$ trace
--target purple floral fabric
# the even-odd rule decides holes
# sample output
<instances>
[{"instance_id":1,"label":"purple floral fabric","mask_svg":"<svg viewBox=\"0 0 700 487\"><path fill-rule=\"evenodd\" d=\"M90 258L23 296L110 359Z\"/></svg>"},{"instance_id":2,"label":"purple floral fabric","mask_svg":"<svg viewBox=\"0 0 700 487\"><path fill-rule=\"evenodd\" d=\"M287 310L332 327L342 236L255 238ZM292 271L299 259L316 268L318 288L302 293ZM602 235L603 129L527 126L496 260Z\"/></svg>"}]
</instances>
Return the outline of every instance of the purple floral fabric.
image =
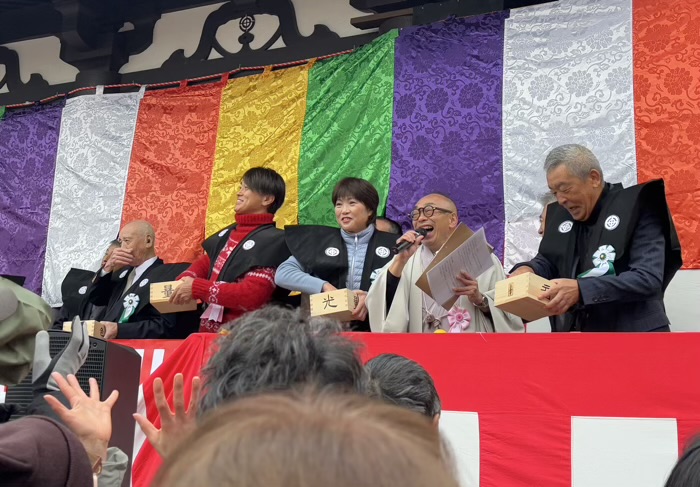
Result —
<instances>
[{"instance_id":1,"label":"purple floral fabric","mask_svg":"<svg viewBox=\"0 0 700 487\"><path fill-rule=\"evenodd\" d=\"M507 13L492 14L404 29L396 41L392 166L387 216L400 222L405 230L412 225L407 215L420 198L432 192L443 192L455 201L462 221L474 230L484 226L488 241L495 247L497 255L502 259L504 239L504 208L502 162L502 88L504 25Z\"/></svg>"},{"instance_id":2,"label":"purple floral fabric","mask_svg":"<svg viewBox=\"0 0 700 487\"><path fill-rule=\"evenodd\" d=\"M48 226L51 206L55 164L63 101L54 104L15 110L8 110L0 124L0 274L20 275L26 277L25 287L39 294L41 290Z\"/></svg>"}]
</instances>

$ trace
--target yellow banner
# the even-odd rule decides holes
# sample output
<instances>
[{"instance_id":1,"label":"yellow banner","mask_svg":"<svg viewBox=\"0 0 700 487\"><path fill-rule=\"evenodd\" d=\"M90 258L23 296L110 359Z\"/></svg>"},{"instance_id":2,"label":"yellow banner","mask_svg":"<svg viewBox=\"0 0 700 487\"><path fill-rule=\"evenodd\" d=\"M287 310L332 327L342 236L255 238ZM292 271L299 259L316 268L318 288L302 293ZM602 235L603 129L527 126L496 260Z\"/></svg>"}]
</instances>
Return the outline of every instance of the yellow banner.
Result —
<instances>
[{"instance_id":1,"label":"yellow banner","mask_svg":"<svg viewBox=\"0 0 700 487\"><path fill-rule=\"evenodd\" d=\"M216 152L211 182L206 222L206 234L210 235L234 222L234 209L243 174L252 167L262 166L275 170L284 178L286 185L286 197L283 206L277 211L276 220L279 229L288 224L296 224L298 216L298 161L305 114L309 66L305 65L232 80L225 87L222 96Z\"/></svg>"}]
</instances>

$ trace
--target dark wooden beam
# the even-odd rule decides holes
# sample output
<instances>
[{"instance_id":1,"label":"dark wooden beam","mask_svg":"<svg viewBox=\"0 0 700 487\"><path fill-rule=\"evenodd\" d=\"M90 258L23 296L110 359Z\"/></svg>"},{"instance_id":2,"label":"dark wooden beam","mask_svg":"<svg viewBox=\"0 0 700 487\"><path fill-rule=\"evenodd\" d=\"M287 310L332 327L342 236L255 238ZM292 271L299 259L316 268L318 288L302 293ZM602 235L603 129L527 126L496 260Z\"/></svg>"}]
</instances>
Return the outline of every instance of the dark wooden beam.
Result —
<instances>
[{"instance_id":1,"label":"dark wooden beam","mask_svg":"<svg viewBox=\"0 0 700 487\"><path fill-rule=\"evenodd\" d=\"M379 28L388 21L391 20L402 17L412 18L413 14L413 8L407 8L388 12L378 13L360 17L351 18L351 25L359 29L365 30Z\"/></svg>"},{"instance_id":2,"label":"dark wooden beam","mask_svg":"<svg viewBox=\"0 0 700 487\"><path fill-rule=\"evenodd\" d=\"M56 35L60 32L62 21L61 15L49 4L44 5L37 5L19 9L14 9L0 13L0 45L18 41Z\"/></svg>"},{"instance_id":3,"label":"dark wooden beam","mask_svg":"<svg viewBox=\"0 0 700 487\"><path fill-rule=\"evenodd\" d=\"M217 74L232 71L240 67L263 66L290 62L328 55L359 47L370 42L377 37L378 33L369 33L356 36L340 38L320 43L306 44L304 48L295 50L283 49L275 49L263 52L257 51L230 59L220 59L199 63L184 64L170 68L159 68L120 75L119 83L126 84L130 83L149 84L171 82ZM87 78L77 82L42 86L26 91L22 90L9 93L0 93L0 106L15 104L38 100L59 94L68 92L75 89L92 85ZM253 73L246 71L243 75ZM133 91L132 88L125 91Z\"/></svg>"}]
</instances>

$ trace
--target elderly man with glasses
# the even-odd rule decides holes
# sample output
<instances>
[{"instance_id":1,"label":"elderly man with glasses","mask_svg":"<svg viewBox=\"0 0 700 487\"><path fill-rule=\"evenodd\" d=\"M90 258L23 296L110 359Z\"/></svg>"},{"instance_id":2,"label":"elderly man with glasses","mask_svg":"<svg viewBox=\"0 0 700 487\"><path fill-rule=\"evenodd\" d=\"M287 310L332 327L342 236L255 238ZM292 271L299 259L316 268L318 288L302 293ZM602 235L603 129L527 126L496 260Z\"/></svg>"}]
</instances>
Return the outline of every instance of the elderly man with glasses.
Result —
<instances>
[{"instance_id":1,"label":"elderly man with glasses","mask_svg":"<svg viewBox=\"0 0 700 487\"><path fill-rule=\"evenodd\" d=\"M520 318L500 310L493 305L493 292L496 282L506 278L503 268L499 260L492 254L493 266L476 279L463 271L457 278L461 285L453 290L459 298L450 310L446 310L418 288L415 283L460 222L455 203L445 195L432 194L420 199L410 214L414 229L403 235L398 242L407 241L413 244L400 252L380 272L369 291L366 301L370 319L370 326L373 332L414 333L431 333L443 331L453 333L486 332L523 332L524 328ZM417 233L420 228L426 232L425 237Z\"/></svg>"}]
</instances>

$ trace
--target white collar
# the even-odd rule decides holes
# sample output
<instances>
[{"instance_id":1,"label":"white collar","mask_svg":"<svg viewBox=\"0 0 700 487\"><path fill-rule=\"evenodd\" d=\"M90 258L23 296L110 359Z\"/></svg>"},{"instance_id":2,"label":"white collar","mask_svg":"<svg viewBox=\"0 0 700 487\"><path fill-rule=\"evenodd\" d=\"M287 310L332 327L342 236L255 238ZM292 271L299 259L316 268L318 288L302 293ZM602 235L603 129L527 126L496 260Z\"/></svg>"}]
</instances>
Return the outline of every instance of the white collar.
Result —
<instances>
[{"instance_id":1,"label":"white collar","mask_svg":"<svg viewBox=\"0 0 700 487\"><path fill-rule=\"evenodd\" d=\"M157 260L157 255L143 262L143 263L138 266L134 268L133 273L134 271L134 277L133 282L136 282L145 271Z\"/></svg>"}]
</instances>

